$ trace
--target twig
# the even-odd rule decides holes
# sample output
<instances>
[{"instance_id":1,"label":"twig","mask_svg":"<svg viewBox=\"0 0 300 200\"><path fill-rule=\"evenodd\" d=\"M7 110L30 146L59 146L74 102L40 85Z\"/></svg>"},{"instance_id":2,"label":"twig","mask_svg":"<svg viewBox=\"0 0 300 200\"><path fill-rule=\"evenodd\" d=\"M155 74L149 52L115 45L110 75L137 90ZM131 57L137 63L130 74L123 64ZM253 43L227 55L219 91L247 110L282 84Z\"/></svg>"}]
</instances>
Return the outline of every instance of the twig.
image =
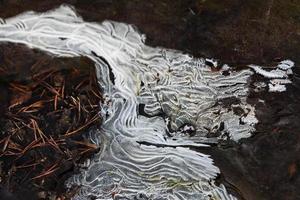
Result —
<instances>
[{"instance_id":1,"label":"twig","mask_svg":"<svg viewBox=\"0 0 300 200\"><path fill-rule=\"evenodd\" d=\"M100 118L98 114L97 114L93 117L92 118L92 119L82 126L75 130L70 132L68 132L63 136L68 137L69 137L75 134L85 128L91 124L95 121L99 119Z\"/></svg>"},{"instance_id":2,"label":"twig","mask_svg":"<svg viewBox=\"0 0 300 200\"><path fill-rule=\"evenodd\" d=\"M43 172L39 175L32 178L32 180L39 179L41 178L49 175L56 171L58 169L59 169L58 163L55 163L55 164L50 167L50 168Z\"/></svg>"}]
</instances>

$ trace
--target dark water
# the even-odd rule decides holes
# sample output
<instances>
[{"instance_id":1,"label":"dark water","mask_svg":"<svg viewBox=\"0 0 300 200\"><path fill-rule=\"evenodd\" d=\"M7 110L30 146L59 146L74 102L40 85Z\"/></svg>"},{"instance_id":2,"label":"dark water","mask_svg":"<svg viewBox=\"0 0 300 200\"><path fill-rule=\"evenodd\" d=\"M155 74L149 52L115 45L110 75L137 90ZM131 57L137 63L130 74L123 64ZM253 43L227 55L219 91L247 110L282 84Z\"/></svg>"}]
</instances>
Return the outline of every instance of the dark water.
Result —
<instances>
[{"instance_id":1,"label":"dark water","mask_svg":"<svg viewBox=\"0 0 300 200\"><path fill-rule=\"evenodd\" d=\"M160 46L179 49L197 56L201 56L218 58L222 62L241 67L246 64L253 63L267 65L282 59L289 58L296 62L296 67L292 85L288 86L287 92L279 94L263 93L250 95L249 102L256 104L258 118L260 122L257 126L257 132L253 137L242 141L238 144L233 144L215 147L207 153L212 154L217 166L221 169L222 173L220 180L226 183L228 187L242 198L249 200L256 199L268 199L291 200L300 199L300 176L299 172L300 162L300 86L299 67L297 66L300 62L300 0L225 0L221 1L215 0L184 0L174 1L162 0L158 1L152 0L145 1L137 0L128 1L122 0L116 1L106 0L64 1L54 0L50 1L30 0L1 0L0 5L0 17L4 18L12 16L27 10L45 11L58 6L62 3L66 3L74 5L80 14L88 21L100 21L108 19L135 24L141 31L147 35L147 43L152 46ZM264 99L265 103L258 103L259 98Z\"/></svg>"}]
</instances>

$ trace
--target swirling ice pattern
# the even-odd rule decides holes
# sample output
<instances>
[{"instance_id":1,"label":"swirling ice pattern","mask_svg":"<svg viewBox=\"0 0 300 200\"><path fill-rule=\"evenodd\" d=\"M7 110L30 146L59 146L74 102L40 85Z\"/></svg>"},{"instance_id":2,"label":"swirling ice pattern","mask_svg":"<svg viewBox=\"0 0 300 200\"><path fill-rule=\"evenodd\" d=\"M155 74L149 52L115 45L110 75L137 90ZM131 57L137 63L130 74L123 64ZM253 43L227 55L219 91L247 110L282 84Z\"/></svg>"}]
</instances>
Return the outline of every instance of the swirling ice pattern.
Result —
<instances>
[{"instance_id":1,"label":"swirling ice pattern","mask_svg":"<svg viewBox=\"0 0 300 200\"><path fill-rule=\"evenodd\" d=\"M246 99L248 91L247 82L252 73L249 69L238 72L229 71L230 75L226 76L218 72L212 72L203 59L197 59L173 50L149 47L144 44L145 36L139 33L133 26L121 23L106 21L100 24L84 22L82 18L78 16L72 7L62 6L57 9L41 14L29 12L1 21L0 30L0 41L20 43L49 52L55 56L86 56L95 62L99 83L102 88L105 99L100 112L104 120L101 130L95 132L100 134L91 133L91 140L101 145L101 151L91 160L86 161L85 166L81 173L68 180L67 185L81 185L80 191L74 199L89 199L90 195L100 199L198 199L236 199L229 195L223 185L217 186L213 181L219 171L209 156L189 149L188 146L208 146L207 143L216 142L223 138L237 140L250 136L256 122L254 108L246 103ZM239 99L235 104L225 105L224 101L229 98ZM238 107L244 113L239 115L233 110ZM188 130L195 130L193 135L187 134ZM138 108L144 104L143 112Z\"/></svg>"}]
</instances>

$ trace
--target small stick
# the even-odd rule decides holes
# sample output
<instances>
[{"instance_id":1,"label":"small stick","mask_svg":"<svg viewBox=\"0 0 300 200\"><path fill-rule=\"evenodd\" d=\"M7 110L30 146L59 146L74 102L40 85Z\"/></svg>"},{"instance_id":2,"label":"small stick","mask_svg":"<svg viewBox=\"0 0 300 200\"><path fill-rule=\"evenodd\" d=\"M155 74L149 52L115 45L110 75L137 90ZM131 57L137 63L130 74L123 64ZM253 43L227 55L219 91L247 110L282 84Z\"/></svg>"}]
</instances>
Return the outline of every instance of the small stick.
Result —
<instances>
[{"instance_id":1,"label":"small stick","mask_svg":"<svg viewBox=\"0 0 300 200\"><path fill-rule=\"evenodd\" d=\"M75 88L75 90L78 90L83 84L83 83L87 81L87 79L85 79L79 83Z\"/></svg>"},{"instance_id":2,"label":"small stick","mask_svg":"<svg viewBox=\"0 0 300 200\"><path fill-rule=\"evenodd\" d=\"M92 88L91 91L96 97L98 97L101 101L102 99L102 97L97 94Z\"/></svg>"},{"instance_id":3,"label":"small stick","mask_svg":"<svg viewBox=\"0 0 300 200\"><path fill-rule=\"evenodd\" d=\"M21 112L27 112L25 113L35 112L39 110L39 108L42 108L43 106L44 101L39 101L35 102L30 105L26 107L21 108L16 114L19 114ZM33 110L30 110L31 109Z\"/></svg>"},{"instance_id":4,"label":"small stick","mask_svg":"<svg viewBox=\"0 0 300 200\"><path fill-rule=\"evenodd\" d=\"M38 165L40 164L38 163L35 163L26 165L16 166L16 169L21 169L31 167Z\"/></svg>"},{"instance_id":5,"label":"small stick","mask_svg":"<svg viewBox=\"0 0 300 200\"><path fill-rule=\"evenodd\" d=\"M6 149L10 140L11 135L9 135L5 141L4 146L3 144L2 152L5 152Z\"/></svg>"},{"instance_id":6,"label":"small stick","mask_svg":"<svg viewBox=\"0 0 300 200\"><path fill-rule=\"evenodd\" d=\"M58 163L56 163L48 169L44 172L43 172L39 175L35 177L32 178L32 180L39 179L41 178L49 175L56 171L56 170L60 168L58 166L57 168Z\"/></svg>"},{"instance_id":7,"label":"small stick","mask_svg":"<svg viewBox=\"0 0 300 200\"><path fill-rule=\"evenodd\" d=\"M75 130L71 132L68 132L67 130L67 133L63 136L68 137L75 134L85 128L89 125L95 121L100 118L98 114L96 114L92 119L82 126Z\"/></svg>"},{"instance_id":8,"label":"small stick","mask_svg":"<svg viewBox=\"0 0 300 200\"><path fill-rule=\"evenodd\" d=\"M64 98L65 84L65 80L63 80L63 84L61 90L61 96L63 100Z\"/></svg>"},{"instance_id":9,"label":"small stick","mask_svg":"<svg viewBox=\"0 0 300 200\"><path fill-rule=\"evenodd\" d=\"M18 157L16 159L20 158L21 157L30 149L37 143L41 140L36 140L38 141L35 140L33 141L22 150L22 152L20 152Z\"/></svg>"},{"instance_id":10,"label":"small stick","mask_svg":"<svg viewBox=\"0 0 300 200\"><path fill-rule=\"evenodd\" d=\"M10 83L9 85L14 89L15 89L23 93L28 93L26 92L30 91L30 88L26 86L20 84L14 83Z\"/></svg>"},{"instance_id":11,"label":"small stick","mask_svg":"<svg viewBox=\"0 0 300 200\"><path fill-rule=\"evenodd\" d=\"M79 144L84 146L88 146L87 147L92 149L96 149L99 147L95 144L94 144L86 142L78 141L74 141L75 144Z\"/></svg>"},{"instance_id":12,"label":"small stick","mask_svg":"<svg viewBox=\"0 0 300 200\"><path fill-rule=\"evenodd\" d=\"M57 105L58 95L55 95L54 100L54 109L56 112L57 108Z\"/></svg>"},{"instance_id":13,"label":"small stick","mask_svg":"<svg viewBox=\"0 0 300 200\"><path fill-rule=\"evenodd\" d=\"M60 95L58 91L52 86L44 81L42 81L41 84L42 85L48 89L48 90L56 95Z\"/></svg>"}]
</instances>

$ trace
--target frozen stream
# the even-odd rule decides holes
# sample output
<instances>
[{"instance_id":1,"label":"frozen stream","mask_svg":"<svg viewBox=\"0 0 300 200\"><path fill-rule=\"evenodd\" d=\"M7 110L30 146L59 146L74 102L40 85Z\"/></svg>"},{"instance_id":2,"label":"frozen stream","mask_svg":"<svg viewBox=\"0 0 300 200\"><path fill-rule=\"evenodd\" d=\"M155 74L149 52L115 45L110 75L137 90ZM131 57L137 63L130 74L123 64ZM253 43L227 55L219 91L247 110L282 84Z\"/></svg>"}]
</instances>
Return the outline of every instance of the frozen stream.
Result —
<instances>
[{"instance_id":1,"label":"frozen stream","mask_svg":"<svg viewBox=\"0 0 300 200\"><path fill-rule=\"evenodd\" d=\"M81 174L75 175L67 182L67 186L78 185L82 186L79 193L74 199L89 199L89 196L95 196L99 199L214 199L236 199L228 194L224 186L215 184L214 179L220 173L210 156L188 149L194 145L209 149L209 144L228 139L236 141L240 139L249 137L255 130L256 119L254 106L248 105L246 101L249 90L249 77L255 72L272 79L268 84L258 84L259 87L268 87L271 92L285 90L284 84L290 83L287 76L291 73L292 61L282 61L276 70L266 71L258 66L251 65L249 69L238 71L233 71L226 65L218 71L212 70L208 63L214 65L213 61L198 59L174 50L145 46L145 36L140 33L131 25L109 21L101 23L88 23L78 16L73 8L68 6L62 6L57 9L44 13L27 12L12 18L0 20L0 41L20 43L48 52L54 56L88 56L95 64L98 78L105 100L100 113L103 119L102 127L99 134L93 135L92 140L101 146L101 151L93 159L86 162L86 167ZM234 103L225 103L234 98Z\"/></svg>"}]
</instances>

